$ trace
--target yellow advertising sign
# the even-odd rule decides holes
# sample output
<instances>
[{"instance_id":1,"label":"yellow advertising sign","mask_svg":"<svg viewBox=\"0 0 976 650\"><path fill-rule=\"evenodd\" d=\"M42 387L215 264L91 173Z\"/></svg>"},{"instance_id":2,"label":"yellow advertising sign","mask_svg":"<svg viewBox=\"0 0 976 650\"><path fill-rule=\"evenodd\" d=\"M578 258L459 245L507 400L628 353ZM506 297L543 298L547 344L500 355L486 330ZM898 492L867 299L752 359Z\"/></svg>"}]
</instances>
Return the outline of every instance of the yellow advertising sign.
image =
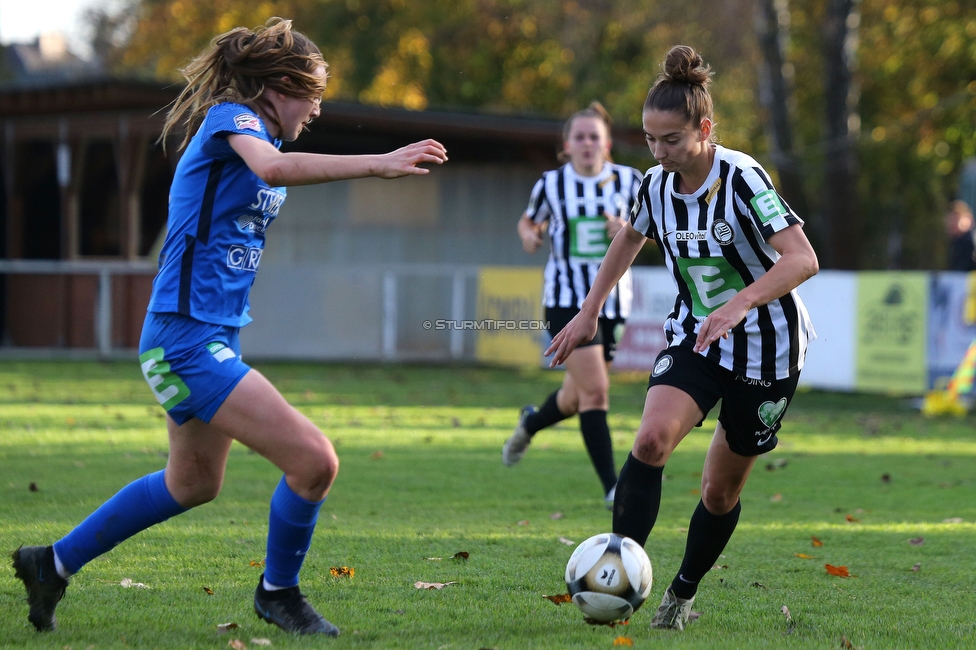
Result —
<instances>
[{"instance_id":1,"label":"yellow advertising sign","mask_svg":"<svg viewBox=\"0 0 976 650\"><path fill-rule=\"evenodd\" d=\"M925 272L864 272L858 274L856 389L866 391L921 395L927 389L926 338L929 278Z\"/></svg>"},{"instance_id":2,"label":"yellow advertising sign","mask_svg":"<svg viewBox=\"0 0 976 650\"><path fill-rule=\"evenodd\" d=\"M479 272L479 282L476 314L477 334L475 349L476 358L481 361L510 365L529 366L539 366L540 344L543 337L541 296L543 275L540 269L521 267L482 267Z\"/></svg>"}]
</instances>

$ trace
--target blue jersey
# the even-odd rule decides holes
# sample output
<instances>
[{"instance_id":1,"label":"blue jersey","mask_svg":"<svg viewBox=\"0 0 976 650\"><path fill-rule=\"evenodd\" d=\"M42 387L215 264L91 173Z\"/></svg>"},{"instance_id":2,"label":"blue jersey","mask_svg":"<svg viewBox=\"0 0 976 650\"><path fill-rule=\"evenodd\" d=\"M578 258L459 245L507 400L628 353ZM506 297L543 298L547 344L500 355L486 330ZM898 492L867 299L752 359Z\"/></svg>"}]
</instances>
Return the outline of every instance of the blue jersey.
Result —
<instances>
[{"instance_id":1,"label":"blue jersey","mask_svg":"<svg viewBox=\"0 0 976 650\"><path fill-rule=\"evenodd\" d=\"M159 257L159 271L154 281L148 312L176 313L212 324L240 327L250 322L248 296L256 274L264 247L266 229L277 215L286 195L284 187L271 187L252 172L228 144L227 135L240 134L259 138L280 147L281 141L271 137L260 117L246 105L223 103L211 107L178 164L170 191L167 235Z\"/></svg>"}]
</instances>

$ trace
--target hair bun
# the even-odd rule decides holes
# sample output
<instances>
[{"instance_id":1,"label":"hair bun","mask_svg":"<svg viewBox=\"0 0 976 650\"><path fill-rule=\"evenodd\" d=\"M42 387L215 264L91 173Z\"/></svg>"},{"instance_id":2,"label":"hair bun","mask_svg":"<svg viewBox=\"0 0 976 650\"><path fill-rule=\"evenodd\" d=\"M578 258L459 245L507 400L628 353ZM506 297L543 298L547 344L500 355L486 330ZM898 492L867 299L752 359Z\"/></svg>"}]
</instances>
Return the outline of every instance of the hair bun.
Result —
<instances>
[{"instance_id":1,"label":"hair bun","mask_svg":"<svg viewBox=\"0 0 976 650\"><path fill-rule=\"evenodd\" d=\"M663 67L665 77L670 81L704 86L709 82L711 74L710 66L706 65L701 56L691 47L684 45L676 45L667 53Z\"/></svg>"}]
</instances>

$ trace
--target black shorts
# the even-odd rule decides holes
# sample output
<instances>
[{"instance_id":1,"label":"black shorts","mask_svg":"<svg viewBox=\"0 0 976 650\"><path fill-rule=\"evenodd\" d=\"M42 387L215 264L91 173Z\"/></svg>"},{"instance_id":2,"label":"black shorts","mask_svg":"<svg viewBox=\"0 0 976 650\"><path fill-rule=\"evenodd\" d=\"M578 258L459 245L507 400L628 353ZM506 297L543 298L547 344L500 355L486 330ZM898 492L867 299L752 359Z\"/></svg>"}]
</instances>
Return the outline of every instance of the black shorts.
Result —
<instances>
[{"instance_id":1,"label":"black shorts","mask_svg":"<svg viewBox=\"0 0 976 650\"><path fill-rule=\"evenodd\" d=\"M580 348L599 344L603 346L604 358L608 363L612 361L615 355L617 345L623 337L625 328L625 318L610 319L599 317L597 333L590 341L580 344ZM545 319L549 326L547 331L554 338L579 312L577 308L545 307Z\"/></svg>"},{"instance_id":2,"label":"black shorts","mask_svg":"<svg viewBox=\"0 0 976 650\"><path fill-rule=\"evenodd\" d=\"M755 456L771 451L778 443L777 433L781 426L781 421L795 392L799 375L780 380L762 380L748 378L726 369L683 346L666 348L658 356L647 386L666 385L677 388L691 396L706 416L720 398L722 402L718 420L726 432L726 440L734 453L744 456Z\"/></svg>"}]
</instances>

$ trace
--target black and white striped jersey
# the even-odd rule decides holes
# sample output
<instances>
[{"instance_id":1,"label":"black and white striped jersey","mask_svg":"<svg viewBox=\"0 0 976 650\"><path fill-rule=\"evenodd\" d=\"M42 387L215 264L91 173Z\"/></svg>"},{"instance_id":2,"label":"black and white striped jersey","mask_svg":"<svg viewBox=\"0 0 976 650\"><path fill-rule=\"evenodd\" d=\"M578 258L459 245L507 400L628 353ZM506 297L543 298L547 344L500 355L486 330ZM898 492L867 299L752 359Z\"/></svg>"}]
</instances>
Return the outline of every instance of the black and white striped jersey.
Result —
<instances>
[{"instance_id":1,"label":"black and white striped jersey","mask_svg":"<svg viewBox=\"0 0 976 650\"><path fill-rule=\"evenodd\" d=\"M766 240L791 225L804 223L777 193L764 169L752 157L717 145L713 166L705 183L693 194L678 193L678 175L657 165L646 172L630 220L635 229L657 242L679 292L664 328L669 344L693 347L701 322L738 292L766 273L780 256ZM718 339L703 354L723 367L750 378L763 380L782 379L797 373L803 365L808 342L817 337L805 307L795 290L749 312L744 321L734 328L728 339Z\"/></svg>"},{"instance_id":2,"label":"black and white striped jersey","mask_svg":"<svg viewBox=\"0 0 976 650\"><path fill-rule=\"evenodd\" d=\"M637 170L627 166L607 162L597 176L589 177L577 174L570 163L544 173L534 186L526 212L527 216L538 224L548 221L551 250L544 272L544 306L580 308L611 242L606 235L604 212L617 216L626 216L633 204L643 175ZM601 316L608 318L626 318L630 313L633 291L632 275L628 270L611 292L602 309Z\"/></svg>"}]
</instances>

